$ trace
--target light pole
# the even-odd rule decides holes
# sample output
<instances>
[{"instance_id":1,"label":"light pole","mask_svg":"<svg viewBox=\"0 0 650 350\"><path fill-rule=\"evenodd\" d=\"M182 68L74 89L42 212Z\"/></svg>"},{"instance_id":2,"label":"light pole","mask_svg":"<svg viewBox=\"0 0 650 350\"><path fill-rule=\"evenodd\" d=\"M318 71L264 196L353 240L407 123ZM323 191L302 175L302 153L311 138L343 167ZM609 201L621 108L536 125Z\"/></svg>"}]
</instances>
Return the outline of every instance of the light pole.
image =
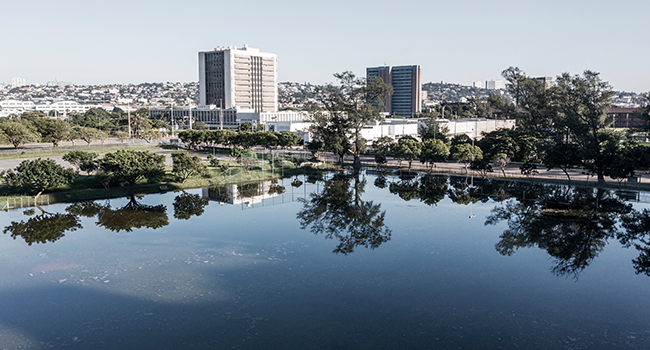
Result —
<instances>
[{"instance_id":1,"label":"light pole","mask_svg":"<svg viewBox=\"0 0 650 350\"><path fill-rule=\"evenodd\" d=\"M131 134L131 126L130 109L130 104L131 103L127 104L128 123L128 129L129 141L132 145L133 144L133 140Z\"/></svg>"},{"instance_id":2,"label":"light pole","mask_svg":"<svg viewBox=\"0 0 650 350\"><path fill-rule=\"evenodd\" d=\"M174 123L173 106L173 102L172 100L170 107L171 124L172 138L174 137Z\"/></svg>"}]
</instances>

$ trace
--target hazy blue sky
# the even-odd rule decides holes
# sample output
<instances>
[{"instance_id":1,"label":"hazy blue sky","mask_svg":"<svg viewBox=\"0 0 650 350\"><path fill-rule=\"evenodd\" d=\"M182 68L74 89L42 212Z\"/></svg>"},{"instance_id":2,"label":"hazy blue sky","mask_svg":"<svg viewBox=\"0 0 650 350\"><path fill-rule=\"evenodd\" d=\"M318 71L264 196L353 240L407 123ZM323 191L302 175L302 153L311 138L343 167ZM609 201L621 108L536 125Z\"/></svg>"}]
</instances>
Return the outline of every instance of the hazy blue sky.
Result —
<instances>
[{"instance_id":1,"label":"hazy blue sky","mask_svg":"<svg viewBox=\"0 0 650 350\"><path fill-rule=\"evenodd\" d=\"M332 73L348 70L364 76L366 66L420 64L423 74L423 82L440 81L462 83L499 79L503 69L516 65L531 76L556 76L564 72L575 74L588 69L596 71L617 90L650 91L650 19L650 0L605 1L601 0L541 0L374 1L334 0L313 2L288 0L268 1L178 1L8 0L2 0L0 82L9 83L12 76L22 76L31 84L55 79L81 84L130 83L177 81L183 82L198 81L197 52L210 50L218 46L249 46L277 54L279 81L309 82L319 84L333 81Z\"/></svg>"}]
</instances>

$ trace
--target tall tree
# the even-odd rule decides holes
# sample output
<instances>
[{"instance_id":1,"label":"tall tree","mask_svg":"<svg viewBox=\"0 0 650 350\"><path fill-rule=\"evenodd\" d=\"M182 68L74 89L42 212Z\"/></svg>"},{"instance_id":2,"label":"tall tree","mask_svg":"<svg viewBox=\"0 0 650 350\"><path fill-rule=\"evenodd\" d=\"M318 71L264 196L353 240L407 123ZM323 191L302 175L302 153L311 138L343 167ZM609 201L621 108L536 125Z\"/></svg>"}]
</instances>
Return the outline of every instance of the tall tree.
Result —
<instances>
[{"instance_id":1,"label":"tall tree","mask_svg":"<svg viewBox=\"0 0 650 350\"><path fill-rule=\"evenodd\" d=\"M606 119L612 97L614 93L608 83L601 80L598 73L587 70L582 76L565 73L558 77L556 86L554 90L554 101L559 113L556 123L559 127L565 127L569 130L583 160L583 166L596 174L599 182L604 182L606 166L605 160L607 156L604 146L612 137L611 132L607 130Z\"/></svg>"},{"instance_id":2,"label":"tall tree","mask_svg":"<svg viewBox=\"0 0 650 350\"><path fill-rule=\"evenodd\" d=\"M321 89L318 94L323 107L318 109L312 109L309 114L313 123L311 130L314 134L325 142L326 148L335 151L342 158L347 153L353 154L355 169L360 167L360 154L366 149L366 142L361 135L362 128L368 123L381 120L380 108L383 104L382 96L392 93L391 88L380 79L367 80L363 78L358 78L350 71L334 74L340 85L328 85Z\"/></svg>"}]
</instances>

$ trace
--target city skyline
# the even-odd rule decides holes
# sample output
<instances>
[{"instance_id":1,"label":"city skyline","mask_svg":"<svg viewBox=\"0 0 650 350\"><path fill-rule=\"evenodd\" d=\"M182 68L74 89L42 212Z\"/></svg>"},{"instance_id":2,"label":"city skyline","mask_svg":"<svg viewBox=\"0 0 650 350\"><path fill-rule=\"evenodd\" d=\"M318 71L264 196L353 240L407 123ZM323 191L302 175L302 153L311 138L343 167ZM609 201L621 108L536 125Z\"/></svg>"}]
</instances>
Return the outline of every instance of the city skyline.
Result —
<instances>
[{"instance_id":1,"label":"city skyline","mask_svg":"<svg viewBox=\"0 0 650 350\"><path fill-rule=\"evenodd\" d=\"M471 85L474 81L499 80L501 71L511 66L519 67L530 76L556 76L563 73L580 74L587 69L598 72L617 91L650 92L650 72L644 64L650 48L642 44L649 25L644 16L650 9L650 2L626 0L613 4L602 1L588 1L528 3L500 0L488 3L476 1L445 2L405 1L398 6L383 0L369 6L365 3L336 1L308 5L297 1L260 2L254 0L239 4L204 3L199 1L177 2L142 1L135 3L119 0L108 3L91 3L74 0L55 2L38 1L5 3L7 16L0 23L3 33L13 33L2 40L6 50L0 61L0 81L8 85L13 77L24 77L28 84L43 84L56 79L82 85L157 82L198 82L198 65L195 52L211 50L218 46L249 46L278 54L278 81L320 84L334 82L333 73L349 70L362 78L368 66L418 64L423 68L422 82L446 82Z\"/></svg>"}]
</instances>

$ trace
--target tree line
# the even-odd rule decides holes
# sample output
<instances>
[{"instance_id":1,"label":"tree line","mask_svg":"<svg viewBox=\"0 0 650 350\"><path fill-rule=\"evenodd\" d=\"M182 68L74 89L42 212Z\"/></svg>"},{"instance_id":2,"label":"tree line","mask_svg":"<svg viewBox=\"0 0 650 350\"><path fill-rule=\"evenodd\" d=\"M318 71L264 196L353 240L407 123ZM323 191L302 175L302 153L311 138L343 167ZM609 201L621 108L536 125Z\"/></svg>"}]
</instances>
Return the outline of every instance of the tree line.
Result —
<instances>
[{"instance_id":1,"label":"tree line","mask_svg":"<svg viewBox=\"0 0 650 350\"><path fill-rule=\"evenodd\" d=\"M103 143L108 137L116 137L122 141L126 141L130 136L128 132L130 118L131 137L138 138L150 142L161 137L171 129L168 123L159 119L149 119L149 109L143 108L134 111L129 117L128 113L116 107L110 113L100 108L92 108L82 114L73 113L65 120L57 118L55 114L47 115L41 111L23 113L19 115L12 115L6 118L0 118L0 142L10 144L17 148L28 143L37 142L52 143L53 147L57 147L62 141L69 141L73 143L79 140L85 142L89 145L93 142L98 140Z\"/></svg>"},{"instance_id":2,"label":"tree line","mask_svg":"<svg viewBox=\"0 0 650 350\"><path fill-rule=\"evenodd\" d=\"M642 128L614 131L606 121L614 92L609 84L601 80L599 73L587 70L581 75L560 74L551 88L546 88L542 82L528 76L518 68L510 67L502 72L515 103L502 96L492 95L486 98L471 98L466 108L471 111L471 116L491 118L494 111L504 118L515 119L518 125L513 129L502 129L483 134L481 140L473 140L465 135L447 136L448 130L441 130L435 120L445 116L445 104L440 105L440 111L433 111L425 115L426 121L419 129L420 141L409 135L395 141L386 136L372 143L377 164L384 164L388 155L407 161L410 169L412 161L417 159L432 168L436 162L446 162L451 157L465 163L465 170L469 167L483 173L493 171L492 165L498 166L505 175L505 166L512 161L521 162L520 171L527 176L536 172L539 164L549 169L558 168L564 171L570 181L569 169L578 167L595 176L600 183L608 176L614 179L623 179L634 175L636 169L650 168L650 148L634 140L633 133L640 132L647 135L650 130L650 96L640 114L646 120ZM315 142L322 143L323 147L336 153L342 159L347 154L353 155L357 165L360 153L367 151L367 141L360 136L360 131L366 124L382 120L380 113L382 98L392 91L378 78L369 80L355 77L350 71L335 75L339 85L327 85L318 91L322 106L311 106L309 110ZM467 111L458 109L461 116Z\"/></svg>"}]
</instances>

